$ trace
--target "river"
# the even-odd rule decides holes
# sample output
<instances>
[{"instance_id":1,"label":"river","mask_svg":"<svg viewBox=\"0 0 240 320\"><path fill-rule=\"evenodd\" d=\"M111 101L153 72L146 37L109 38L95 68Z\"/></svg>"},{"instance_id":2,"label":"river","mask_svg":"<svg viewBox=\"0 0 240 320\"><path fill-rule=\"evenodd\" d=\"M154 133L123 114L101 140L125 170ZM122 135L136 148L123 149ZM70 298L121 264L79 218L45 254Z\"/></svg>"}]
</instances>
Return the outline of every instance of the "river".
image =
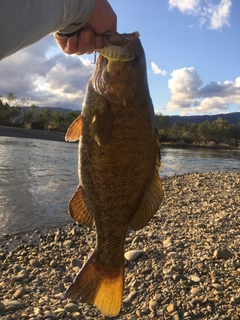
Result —
<instances>
[{"instance_id":1,"label":"river","mask_svg":"<svg viewBox=\"0 0 240 320\"><path fill-rule=\"evenodd\" d=\"M0 218L1 224L0 233L0 237L4 235L37 230L64 225L72 221L67 212L68 203L76 188L78 183L77 168L78 144L74 144L62 142L8 137L0 137ZM162 152L162 158L163 168L160 174L162 178L170 177L176 174L199 172L227 171L232 172L240 172L240 152L235 151L200 149L179 149L166 147Z\"/></svg>"}]
</instances>

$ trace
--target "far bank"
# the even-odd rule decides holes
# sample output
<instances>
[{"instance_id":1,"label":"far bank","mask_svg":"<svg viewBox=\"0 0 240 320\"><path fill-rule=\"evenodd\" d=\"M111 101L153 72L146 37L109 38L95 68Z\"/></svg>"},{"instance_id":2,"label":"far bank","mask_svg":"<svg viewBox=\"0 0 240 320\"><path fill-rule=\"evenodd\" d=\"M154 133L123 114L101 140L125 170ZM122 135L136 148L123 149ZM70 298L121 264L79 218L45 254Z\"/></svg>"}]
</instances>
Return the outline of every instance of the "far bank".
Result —
<instances>
[{"instance_id":1,"label":"far bank","mask_svg":"<svg viewBox=\"0 0 240 320\"><path fill-rule=\"evenodd\" d=\"M18 127L0 126L0 136L4 136L22 138L38 139L64 142L65 140L65 133L61 132L57 132L41 130L30 129L20 128ZM192 144L182 143L167 142L163 142L162 145L163 149L164 147L183 148L181 149L188 148L197 148L214 149L235 150L240 151L240 147L235 147L225 144L218 144L211 142L204 144L198 144L196 143Z\"/></svg>"},{"instance_id":2,"label":"far bank","mask_svg":"<svg viewBox=\"0 0 240 320\"><path fill-rule=\"evenodd\" d=\"M21 128L16 127L0 126L0 136L17 137L21 138L40 139L46 140L59 141L64 142L65 140L65 133L59 132L46 131L42 130L37 130Z\"/></svg>"}]
</instances>

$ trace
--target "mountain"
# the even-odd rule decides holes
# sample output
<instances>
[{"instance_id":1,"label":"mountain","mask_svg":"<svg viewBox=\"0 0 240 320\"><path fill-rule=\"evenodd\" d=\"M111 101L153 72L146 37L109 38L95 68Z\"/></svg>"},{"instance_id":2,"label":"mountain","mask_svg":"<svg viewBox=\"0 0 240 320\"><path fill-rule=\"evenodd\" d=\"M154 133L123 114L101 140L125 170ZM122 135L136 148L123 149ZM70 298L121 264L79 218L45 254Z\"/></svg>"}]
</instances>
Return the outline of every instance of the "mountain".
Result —
<instances>
[{"instance_id":1,"label":"mountain","mask_svg":"<svg viewBox=\"0 0 240 320\"><path fill-rule=\"evenodd\" d=\"M222 114L210 115L205 115L185 116L181 116L175 115L171 116L167 116L168 118L168 125L171 126L174 122L178 122L180 124L187 123L185 122L194 123L200 124L207 120L211 122L212 122L218 119L219 117L223 119L228 121L231 124L236 124L240 123L240 112L235 112L233 113Z\"/></svg>"},{"instance_id":2,"label":"mountain","mask_svg":"<svg viewBox=\"0 0 240 320\"><path fill-rule=\"evenodd\" d=\"M180 124L186 123L187 122L200 124L207 120L211 122L215 121L216 120L220 117L225 120L226 120L231 124L236 124L240 123L240 112L236 112L232 113L221 114L211 115L204 115L184 116L180 116L176 115L170 116L162 116L167 118L168 120L168 126L172 126L173 122L177 122ZM62 108L36 107L35 112L37 113L41 111L42 110L50 109L55 112L65 114L69 112L73 112L80 111L80 107L79 110L66 109ZM29 107L22 107L22 112L26 113L29 109Z\"/></svg>"},{"instance_id":3,"label":"mountain","mask_svg":"<svg viewBox=\"0 0 240 320\"><path fill-rule=\"evenodd\" d=\"M45 111L47 109L51 109L53 112L66 114L66 113L70 112L74 111L72 112L80 111L80 107L79 110L75 110L64 108L57 107L53 108L49 107L40 107L36 106L35 109L35 113L40 113L38 112ZM27 113L30 108L31 107L27 107L23 106L24 107L21 107L23 113Z\"/></svg>"}]
</instances>

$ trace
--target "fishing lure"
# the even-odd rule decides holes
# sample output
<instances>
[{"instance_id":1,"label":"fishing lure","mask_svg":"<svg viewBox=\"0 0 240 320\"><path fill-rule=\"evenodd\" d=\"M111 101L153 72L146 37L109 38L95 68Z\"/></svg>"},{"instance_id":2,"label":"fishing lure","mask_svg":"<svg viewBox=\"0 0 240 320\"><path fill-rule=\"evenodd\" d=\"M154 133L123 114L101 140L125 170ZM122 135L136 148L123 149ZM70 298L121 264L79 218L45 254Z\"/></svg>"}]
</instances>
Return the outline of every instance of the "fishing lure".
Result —
<instances>
[{"instance_id":1,"label":"fishing lure","mask_svg":"<svg viewBox=\"0 0 240 320\"><path fill-rule=\"evenodd\" d=\"M96 53L97 52L104 57L111 61L116 61L125 62L133 60L135 57L135 55L129 51L122 47L118 46L110 46L100 49L96 49Z\"/></svg>"}]
</instances>

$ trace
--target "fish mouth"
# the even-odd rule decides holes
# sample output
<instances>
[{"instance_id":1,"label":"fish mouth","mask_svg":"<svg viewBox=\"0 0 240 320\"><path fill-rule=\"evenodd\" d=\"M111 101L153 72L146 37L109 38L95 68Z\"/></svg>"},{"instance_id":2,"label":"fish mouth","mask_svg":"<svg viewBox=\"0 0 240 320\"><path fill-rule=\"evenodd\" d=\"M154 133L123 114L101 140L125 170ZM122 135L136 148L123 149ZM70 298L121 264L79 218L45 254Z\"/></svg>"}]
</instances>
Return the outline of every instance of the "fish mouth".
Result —
<instances>
[{"instance_id":1,"label":"fish mouth","mask_svg":"<svg viewBox=\"0 0 240 320\"><path fill-rule=\"evenodd\" d=\"M139 69L140 65L136 66L135 58L138 56L139 44L140 44L138 32L134 32L130 34L107 33L103 35L103 43L105 47L111 46L115 48L121 48L133 55L134 59L130 59L129 61L123 60L117 61L100 54L98 57L95 67L92 79L92 83L95 91L112 103L125 105L133 100L138 90L138 77L136 77L136 68Z\"/></svg>"},{"instance_id":2,"label":"fish mouth","mask_svg":"<svg viewBox=\"0 0 240 320\"><path fill-rule=\"evenodd\" d=\"M93 79L93 86L95 90L101 95L111 102L117 104L121 102L120 100L119 93L126 90L130 83L129 79L125 79L122 77L124 64L129 62L115 62L111 61L105 57L99 55L94 72Z\"/></svg>"}]
</instances>

